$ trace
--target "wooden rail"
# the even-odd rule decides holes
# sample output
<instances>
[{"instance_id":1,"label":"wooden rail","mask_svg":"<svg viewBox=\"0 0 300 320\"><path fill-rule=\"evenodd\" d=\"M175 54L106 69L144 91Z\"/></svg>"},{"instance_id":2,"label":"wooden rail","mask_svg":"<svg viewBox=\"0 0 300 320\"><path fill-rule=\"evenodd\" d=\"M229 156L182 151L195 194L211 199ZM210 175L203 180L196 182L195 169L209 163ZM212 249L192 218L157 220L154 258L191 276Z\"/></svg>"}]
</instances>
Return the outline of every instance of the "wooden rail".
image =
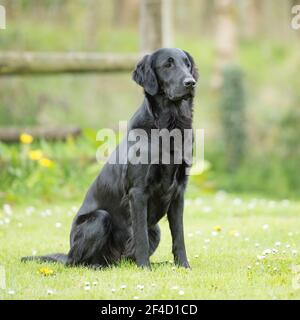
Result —
<instances>
[{"instance_id":1,"label":"wooden rail","mask_svg":"<svg viewBox=\"0 0 300 320\"><path fill-rule=\"evenodd\" d=\"M69 136L77 136L81 133L81 129L76 127L59 127L55 128L33 127L29 128L9 127L0 127L0 141L5 142L18 142L22 133L26 133L31 135L36 139L57 140L61 140L65 139Z\"/></svg>"},{"instance_id":2,"label":"wooden rail","mask_svg":"<svg viewBox=\"0 0 300 320\"><path fill-rule=\"evenodd\" d=\"M42 74L73 73L97 73L128 72L133 70L140 57L138 54L120 54L84 53L75 52L77 53L37 52L0 52L0 75Z\"/></svg>"}]
</instances>

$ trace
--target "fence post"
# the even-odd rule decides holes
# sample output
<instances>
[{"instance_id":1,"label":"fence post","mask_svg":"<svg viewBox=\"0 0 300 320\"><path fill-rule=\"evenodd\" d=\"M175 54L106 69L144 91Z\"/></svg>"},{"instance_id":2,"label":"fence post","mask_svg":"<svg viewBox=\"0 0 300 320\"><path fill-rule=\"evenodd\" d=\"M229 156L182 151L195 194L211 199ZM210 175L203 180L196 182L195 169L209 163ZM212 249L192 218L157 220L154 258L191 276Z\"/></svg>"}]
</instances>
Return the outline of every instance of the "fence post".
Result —
<instances>
[{"instance_id":1,"label":"fence post","mask_svg":"<svg viewBox=\"0 0 300 320\"><path fill-rule=\"evenodd\" d=\"M142 52L149 52L157 49L163 47L168 47L172 46L172 0L141 0L140 5L140 48Z\"/></svg>"}]
</instances>

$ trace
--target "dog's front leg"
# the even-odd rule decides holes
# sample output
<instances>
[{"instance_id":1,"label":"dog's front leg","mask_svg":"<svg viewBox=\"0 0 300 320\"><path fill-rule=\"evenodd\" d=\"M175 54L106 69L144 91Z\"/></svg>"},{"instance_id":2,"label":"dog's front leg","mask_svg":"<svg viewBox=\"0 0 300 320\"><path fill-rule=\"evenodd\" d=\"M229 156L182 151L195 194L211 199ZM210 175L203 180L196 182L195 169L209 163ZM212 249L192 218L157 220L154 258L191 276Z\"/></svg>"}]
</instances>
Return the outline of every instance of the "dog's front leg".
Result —
<instances>
[{"instance_id":1,"label":"dog's front leg","mask_svg":"<svg viewBox=\"0 0 300 320\"><path fill-rule=\"evenodd\" d=\"M180 193L171 203L167 214L170 228L172 237L172 250L174 257L175 264L182 266L186 268L190 268L187 258L184 240L183 219L184 199L184 195Z\"/></svg>"},{"instance_id":2,"label":"dog's front leg","mask_svg":"<svg viewBox=\"0 0 300 320\"><path fill-rule=\"evenodd\" d=\"M148 237L147 216L147 197L142 189L138 188L132 188L129 193L130 210L132 218L133 226L133 233L135 248L135 260L137 265L141 267L150 267L149 254L149 241Z\"/></svg>"}]
</instances>

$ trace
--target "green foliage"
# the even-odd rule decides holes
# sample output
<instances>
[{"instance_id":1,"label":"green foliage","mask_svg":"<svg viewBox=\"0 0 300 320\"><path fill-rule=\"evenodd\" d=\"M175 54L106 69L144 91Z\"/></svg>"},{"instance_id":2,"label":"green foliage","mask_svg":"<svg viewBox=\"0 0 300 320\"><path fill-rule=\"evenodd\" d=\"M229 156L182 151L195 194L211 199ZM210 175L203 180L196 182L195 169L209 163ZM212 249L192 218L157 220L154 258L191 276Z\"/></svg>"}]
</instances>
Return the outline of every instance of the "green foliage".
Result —
<instances>
[{"instance_id":1,"label":"green foliage","mask_svg":"<svg viewBox=\"0 0 300 320\"><path fill-rule=\"evenodd\" d=\"M236 171L240 165L245 152L245 137L246 139L245 130L245 103L243 81L243 76L240 67L232 65L227 65L222 72L223 80L220 97L220 110L222 126L223 128L224 144L227 166L230 171Z\"/></svg>"},{"instance_id":2,"label":"green foliage","mask_svg":"<svg viewBox=\"0 0 300 320\"><path fill-rule=\"evenodd\" d=\"M96 162L95 157L96 151L100 143L83 137L75 140L71 137L65 142L56 142L50 143L46 141L35 141L32 145L16 144L8 145L0 142L0 172L1 177L0 196L0 202L11 201L18 202L30 194L30 197L43 199L47 201L55 201L60 198L65 198L72 199L82 197L86 191L88 186L100 170L102 166ZM44 162L40 159L46 159Z\"/></svg>"}]
</instances>

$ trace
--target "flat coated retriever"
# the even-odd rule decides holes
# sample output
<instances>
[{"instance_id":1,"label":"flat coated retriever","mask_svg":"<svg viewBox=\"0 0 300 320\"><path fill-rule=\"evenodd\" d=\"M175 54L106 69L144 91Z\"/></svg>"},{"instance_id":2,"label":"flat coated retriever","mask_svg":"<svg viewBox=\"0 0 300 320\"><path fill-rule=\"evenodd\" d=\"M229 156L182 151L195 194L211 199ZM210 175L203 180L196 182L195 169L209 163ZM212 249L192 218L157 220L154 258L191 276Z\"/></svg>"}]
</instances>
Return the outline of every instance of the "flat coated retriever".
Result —
<instances>
[{"instance_id":1,"label":"flat coated retriever","mask_svg":"<svg viewBox=\"0 0 300 320\"><path fill-rule=\"evenodd\" d=\"M35 257L23 257L23 261L37 259L41 261L58 261L70 266L82 265L100 268L113 264L123 259L133 260L140 267L150 267L149 257L154 253L160 241L160 230L158 224L159 220L167 213L172 239L172 251L177 265L189 268L184 241L183 221L184 195L188 177L185 170L192 164L183 157L180 164L175 163L165 164L160 162L147 164L141 163L111 164L107 162L89 189L82 205L73 221L70 237L70 250L68 254L57 254ZM128 129L144 129L149 135L152 129L165 129L169 130L178 129L182 132L186 129L192 129L192 122L193 100L196 82L198 77L196 68L193 58L185 51L178 49L168 49L164 48L144 57L137 65L133 73L133 80L144 88L144 101L130 121ZM128 147L124 149L124 143L127 135L114 152L121 152L121 156L129 157L126 152L132 143L128 141ZM170 158L174 160L174 146L170 148Z\"/></svg>"}]
</instances>

